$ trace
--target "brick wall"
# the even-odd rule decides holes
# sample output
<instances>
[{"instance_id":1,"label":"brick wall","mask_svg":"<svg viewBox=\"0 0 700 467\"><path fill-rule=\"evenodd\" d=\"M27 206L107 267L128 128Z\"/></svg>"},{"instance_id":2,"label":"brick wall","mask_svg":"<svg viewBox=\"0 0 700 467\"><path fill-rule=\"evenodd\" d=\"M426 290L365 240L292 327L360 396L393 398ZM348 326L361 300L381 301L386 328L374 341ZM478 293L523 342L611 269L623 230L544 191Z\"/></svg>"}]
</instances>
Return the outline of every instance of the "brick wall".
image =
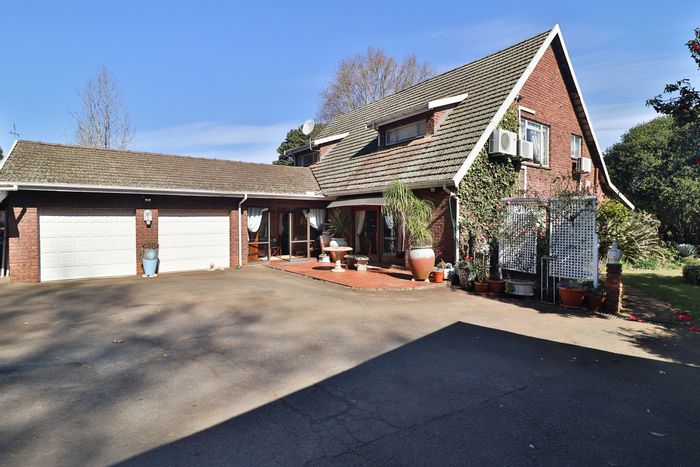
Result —
<instances>
[{"instance_id":1,"label":"brick wall","mask_svg":"<svg viewBox=\"0 0 700 467\"><path fill-rule=\"evenodd\" d=\"M9 210L8 223L9 240L8 245L8 263L11 281L32 282L39 282L39 230L38 209L34 207L15 207Z\"/></svg>"},{"instance_id":2,"label":"brick wall","mask_svg":"<svg viewBox=\"0 0 700 467\"><path fill-rule=\"evenodd\" d=\"M436 207L429 226L433 236L433 248L435 253L437 263L442 259L446 262L454 263L454 256L455 246L452 222L450 216L450 196L440 188L437 188L434 193L428 189L415 191L416 195L422 199L430 200ZM454 201L452 201L452 207L454 211Z\"/></svg>"},{"instance_id":3,"label":"brick wall","mask_svg":"<svg viewBox=\"0 0 700 467\"><path fill-rule=\"evenodd\" d=\"M579 175L574 175L573 166L575 162L570 156L570 140L572 133L583 137L583 132L574 110L556 55L550 46L520 92L521 98L519 104L535 111L534 115L522 110L521 117L550 126L549 169L526 163L528 192L551 193L553 183L556 178L563 177L577 182ZM589 191L602 199L603 195L599 181L599 170L596 166L592 174L580 175L584 189L587 180L590 184ZM584 140L582 144L582 156L591 158L587 144L593 144Z\"/></svg>"},{"instance_id":4,"label":"brick wall","mask_svg":"<svg viewBox=\"0 0 700 467\"><path fill-rule=\"evenodd\" d=\"M137 274L142 274L144 273L142 264L141 249L146 242L158 242L158 209L151 208L152 216L153 219L151 225L147 226L143 219L145 209L139 208L135 210L136 222L136 228Z\"/></svg>"}]
</instances>

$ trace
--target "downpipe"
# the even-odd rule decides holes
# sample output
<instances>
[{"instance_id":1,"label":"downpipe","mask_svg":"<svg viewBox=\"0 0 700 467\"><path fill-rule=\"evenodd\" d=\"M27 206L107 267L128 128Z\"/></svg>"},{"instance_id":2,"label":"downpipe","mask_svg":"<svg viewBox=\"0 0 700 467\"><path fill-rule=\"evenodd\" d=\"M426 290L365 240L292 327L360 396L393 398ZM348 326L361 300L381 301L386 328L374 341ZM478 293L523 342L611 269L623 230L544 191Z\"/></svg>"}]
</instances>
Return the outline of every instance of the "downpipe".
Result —
<instances>
[{"instance_id":1,"label":"downpipe","mask_svg":"<svg viewBox=\"0 0 700 467\"><path fill-rule=\"evenodd\" d=\"M456 266L460 259L460 253L459 238L460 226L459 221L460 217L460 201L458 195L454 192L448 189L444 183L441 188L450 195L449 196L455 200L455 216L451 219L453 226L453 236L455 243L455 250L454 252L455 256L454 265ZM451 210L451 202L449 205Z\"/></svg>"},{"instance_id":2,"label":"downpipe","mask_svg":"<svg viewBox=\"0 0 700 467\"><path fill-rule=\"evenodd\" d=\"M248 198L248 194L244 192L244 197L238 204L238 267L241 268L242 266L242 204L245 203Z\"/></svg>"}]
</instances>

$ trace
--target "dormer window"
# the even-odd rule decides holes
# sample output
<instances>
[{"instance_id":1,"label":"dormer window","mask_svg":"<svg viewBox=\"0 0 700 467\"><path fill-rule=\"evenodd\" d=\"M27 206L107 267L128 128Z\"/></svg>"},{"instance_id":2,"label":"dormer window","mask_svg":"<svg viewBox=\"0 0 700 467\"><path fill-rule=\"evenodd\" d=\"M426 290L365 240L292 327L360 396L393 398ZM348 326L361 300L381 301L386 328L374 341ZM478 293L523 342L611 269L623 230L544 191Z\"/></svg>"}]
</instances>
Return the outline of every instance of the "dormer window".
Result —
<instances>
[{"instance_id":1,"label":"dormer window","mask_svg":"<svg viewBox=\"0 0 700 467\"><path fill-rule=\"evenodd\" d=\"M425 135L426 131L426 120L420 120L404 125L392 128L386 130L385 135L385 144L390 145L399 143L420 137Z\"/></svg>"}]
</instances>

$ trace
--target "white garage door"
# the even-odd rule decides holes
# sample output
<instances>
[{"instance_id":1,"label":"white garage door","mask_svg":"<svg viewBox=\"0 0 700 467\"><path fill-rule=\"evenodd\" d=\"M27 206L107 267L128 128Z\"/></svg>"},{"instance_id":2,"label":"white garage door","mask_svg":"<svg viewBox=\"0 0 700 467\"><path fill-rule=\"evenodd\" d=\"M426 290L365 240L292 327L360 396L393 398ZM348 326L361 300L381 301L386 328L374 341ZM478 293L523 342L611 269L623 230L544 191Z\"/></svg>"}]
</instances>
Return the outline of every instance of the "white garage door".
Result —
<instances>
[{"instance_id":1,"label":"white garage door","mask_svg":"<svg viewBox=\"0 0 700 467\"><path fill-rule=\"evenodd\" d=\"M160 262L159 267L159 272L168 272L209 269L213 265L217 268L230 266L230 220L229 213L225 211L169 211L161 210L158 217L159 253Z\"/></svg>"},{"instance_id":2,"label":"white garage door","mask_svg":"<svg viewBox=\"0 0 700 467\"><path fill-rule=\"evenodd\" d=\"M96 209L39 209L40 255L40 277L42 281L130 275L136 275L136 243L135 210Z\"/></svg>"}]
</instances>

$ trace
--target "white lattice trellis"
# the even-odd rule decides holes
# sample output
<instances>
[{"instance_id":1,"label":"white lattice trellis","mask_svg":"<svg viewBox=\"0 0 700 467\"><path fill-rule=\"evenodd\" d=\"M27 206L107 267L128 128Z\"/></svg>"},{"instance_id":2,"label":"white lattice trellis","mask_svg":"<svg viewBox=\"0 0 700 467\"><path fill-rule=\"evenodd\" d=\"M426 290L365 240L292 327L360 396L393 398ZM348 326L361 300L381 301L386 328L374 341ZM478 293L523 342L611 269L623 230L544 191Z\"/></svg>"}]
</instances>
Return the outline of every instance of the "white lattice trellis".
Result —
<instances>
[{"instance_id":1,"label":"white lattice trellis","mask_svg":"<svg viewBox=\"0 0 700 467\"><path fill-rule=\"evenodd\" d=\"M511 199L506 201L507 204L503 222L503 232L499 239L499 261L504 269L534 274L537 270L537 250L538 226L546 220L546 213L543 207L539 204L539 200L529 199Z\"/></svg>"},{"instance_id":2,"label":"white lattice trellis","mask_svg":"<svg viewBox=\"0 0 700 467\"><path fill-rule=\"evenodd\" d=\"M551 198L549 205L549 228L550 232L549 253L553 259L550 265L549 276L571 279L594 280L597 270L597 243L595 201L595 197L581 197L579 198Z\"/></svg>"}]
</instances>

